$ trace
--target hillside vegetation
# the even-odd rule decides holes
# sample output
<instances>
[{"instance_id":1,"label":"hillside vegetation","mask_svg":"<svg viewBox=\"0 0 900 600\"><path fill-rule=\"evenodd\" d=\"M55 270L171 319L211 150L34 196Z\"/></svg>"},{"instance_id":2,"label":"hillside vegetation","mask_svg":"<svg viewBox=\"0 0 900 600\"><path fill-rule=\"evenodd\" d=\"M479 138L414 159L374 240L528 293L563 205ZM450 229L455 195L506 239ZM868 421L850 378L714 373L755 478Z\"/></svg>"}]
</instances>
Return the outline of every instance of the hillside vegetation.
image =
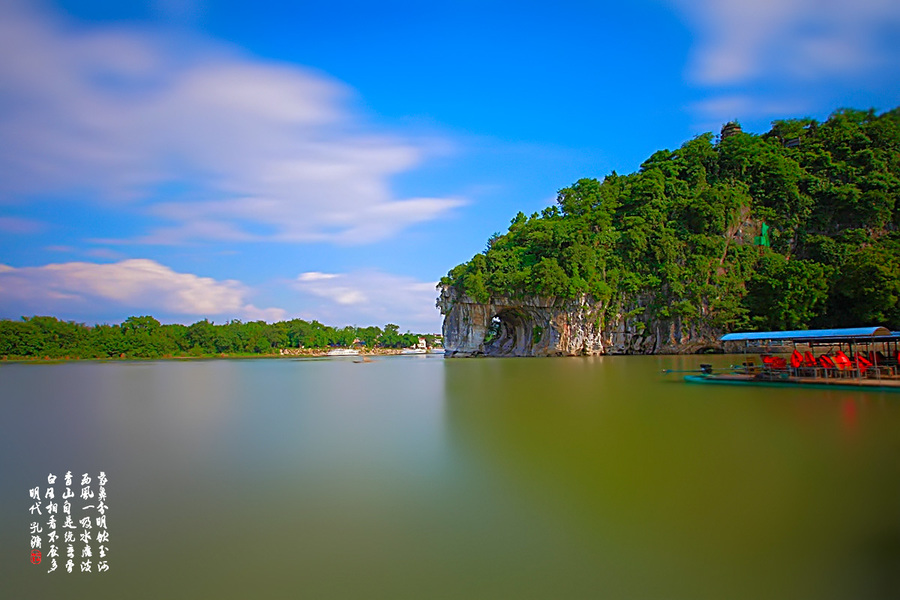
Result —
<instances>
[{"instance_id":1,"label":"hillside vegetation","mask_svg":"<svg viewBox=\"0 0 900 600\"><path fill-rule=\"evenodd\" d=\"M678 315L686 322L698 321L723 330L757 330L878 325L900 328L900 114L900 108L878 115L873 111L839 110L822 123L809 119L775 121L770 131L761 135L723 132L723 140L708 132L689 141L675 151L661 150L649 157L634 174L609 174L603 180L583 179L559 191L557 204L529 217L520 212L512 219L508 232L491 236L485 251L453 269L441 281L485 303L492 295L514 297L534 295L569 299L585 295L615 311L637 311L664 319Z\"/></svg>"}]
</instances>

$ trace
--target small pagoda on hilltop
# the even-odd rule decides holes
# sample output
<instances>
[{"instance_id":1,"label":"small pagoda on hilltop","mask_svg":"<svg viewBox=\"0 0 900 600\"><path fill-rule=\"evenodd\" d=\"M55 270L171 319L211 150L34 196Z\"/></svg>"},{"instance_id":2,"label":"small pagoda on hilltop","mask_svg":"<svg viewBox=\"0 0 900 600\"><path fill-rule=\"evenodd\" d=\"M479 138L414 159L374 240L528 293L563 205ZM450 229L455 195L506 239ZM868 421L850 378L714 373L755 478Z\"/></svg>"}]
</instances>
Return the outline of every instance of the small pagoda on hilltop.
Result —
<instances>
[{"instance_id":1,"label":"small pagoda on hilltop","mask_svg":"<svg viewBox=\"0 0 900 600\"><path fill-rule=\"evenodd\" d=\"M722 128L720 134L720 139L723 140L727 138L737 134L742 133L741 125L736 121L728 121Z\"/></svg>"}]
</instances>

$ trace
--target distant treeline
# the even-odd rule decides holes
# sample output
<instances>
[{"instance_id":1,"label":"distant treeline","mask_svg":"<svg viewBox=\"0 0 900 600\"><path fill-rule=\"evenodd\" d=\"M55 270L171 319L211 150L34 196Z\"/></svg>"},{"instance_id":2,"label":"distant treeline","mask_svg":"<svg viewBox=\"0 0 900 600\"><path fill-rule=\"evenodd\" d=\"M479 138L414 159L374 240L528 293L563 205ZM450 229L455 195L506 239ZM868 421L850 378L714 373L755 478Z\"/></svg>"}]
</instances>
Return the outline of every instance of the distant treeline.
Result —
<instances>
[{"instance_id":1,"label":"distant treeline","mask_svg":"<svg viewBox=\"0 0 900 600\"><path fill-rule=\"evenodd\" d=\"M118 357L157 358L171 356L198 356L218 354L274 354L283 348L320 348L362 346L369 348L400 348L415 345L422 336L430 346L435 336L410 333L400 334L398 325L388 324L382 329L375 326L334 328L315 321L309 322L299 319L269 324L263 321L243 322L236 320L218 326L204 319L189 326L178 324L161 324L151 316L130 317L120 324L91 326L44 316L36 316L16 321L0 319L0 357L101 358Z\"/></svg>"}]
</instances>

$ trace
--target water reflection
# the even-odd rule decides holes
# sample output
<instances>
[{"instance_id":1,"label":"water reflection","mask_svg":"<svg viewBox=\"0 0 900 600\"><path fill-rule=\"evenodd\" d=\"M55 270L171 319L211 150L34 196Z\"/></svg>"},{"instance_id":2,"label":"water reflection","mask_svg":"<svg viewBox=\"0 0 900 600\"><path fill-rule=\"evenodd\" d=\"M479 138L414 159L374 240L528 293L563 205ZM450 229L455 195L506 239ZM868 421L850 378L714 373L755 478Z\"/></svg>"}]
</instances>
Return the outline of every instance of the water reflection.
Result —
<instances>
[{"instance_id":1,"label":"water reflection","mask_svg":"<svg viewBox=\"0 0 900 600\"><path fill-rule=\"evenodd\" d=\"M320 598L646 598L873 597L897 582L900 530L900 411L897 399L878 394L687 385L660 370L694 368L709 357L602 357L579 359L444 360L439 357L396 357L358 364L334 359L0 365L0 474L0 540L0 558L5 566L4 595L77 598L304 596ZM111 570L102 578L49 575L17 566L28 558L27 491L49 472L105 469L109 475Z\"/></svg>"},{"instance_id":2,"label":"water reflection","mask_svg":"<svg viewBox=\"0 0 900 600\"><path fill-rule=\"evenodd\" d=\"M447 389L448 419L457 446L507 484L511 498L537 505L573 538L590 545L626 597L850 597L870 584L874 567L866 551L875 532L896 531L900 493L897 454L897 405L881 394L696 386L658 377L660 369L696 368L700 357L609 357L593 359L473 361L463 366L448 365ZM848 421L847 403L863 408ZM848 439L848 426L855 430L855 439Z\"/></svg>"}]
</instances>

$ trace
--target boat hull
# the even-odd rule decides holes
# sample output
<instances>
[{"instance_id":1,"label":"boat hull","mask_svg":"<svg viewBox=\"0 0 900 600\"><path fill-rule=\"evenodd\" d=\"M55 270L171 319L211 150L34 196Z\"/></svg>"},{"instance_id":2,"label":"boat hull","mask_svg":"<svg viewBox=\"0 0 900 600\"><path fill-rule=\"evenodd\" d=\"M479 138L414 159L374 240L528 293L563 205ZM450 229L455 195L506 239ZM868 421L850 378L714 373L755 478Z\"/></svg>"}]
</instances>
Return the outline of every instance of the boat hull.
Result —
<instances>
[{"instance_id":1,"label":"boat hull","mask_svg":"<svg viewBox=\"0 0 900 600\"><path fill-rule=\"evenodd\" d=\"M689 375L684 377L685 382L692 383L773 387L813 389L833 389L900 393L900 381L891 380L861 379L848 380L813 378L799 378L789 377L782 379L762 379L754 376L735 374L722 374L718 375Z\"/></svg>"}]
</instances>

